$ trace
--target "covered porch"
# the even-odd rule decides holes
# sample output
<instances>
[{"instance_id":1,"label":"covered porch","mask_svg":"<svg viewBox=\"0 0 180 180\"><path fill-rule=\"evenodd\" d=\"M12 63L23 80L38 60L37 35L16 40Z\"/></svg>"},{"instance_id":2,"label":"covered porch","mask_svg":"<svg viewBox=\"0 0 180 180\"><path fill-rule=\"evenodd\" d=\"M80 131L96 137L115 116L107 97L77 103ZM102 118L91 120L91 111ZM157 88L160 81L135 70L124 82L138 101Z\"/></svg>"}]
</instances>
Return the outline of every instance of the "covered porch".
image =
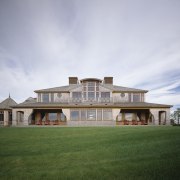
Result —
<instances>
[{"instance_id":1,"label":"covered porch","mask_svg":"<svg viewBox=\"0 0 180 180\"><path fill-rule=\"evenodd\" d=\"M154 116L153 115L150 111L149 109L121 109L116 119L116 125L149 125L153 124L154 120Z\"/></svg>"},{"instance_id":2,"label":"covered porch","mask_svg":"<svg viewBox=\"0 0 180 180\"><path fill-rule=\"evenodd\" d=\"M30 120L30 124L33 125L66 125L67 119L65 115L62 110L63 109L34 109L31 115Z\"/></svg>"}]
</instances>

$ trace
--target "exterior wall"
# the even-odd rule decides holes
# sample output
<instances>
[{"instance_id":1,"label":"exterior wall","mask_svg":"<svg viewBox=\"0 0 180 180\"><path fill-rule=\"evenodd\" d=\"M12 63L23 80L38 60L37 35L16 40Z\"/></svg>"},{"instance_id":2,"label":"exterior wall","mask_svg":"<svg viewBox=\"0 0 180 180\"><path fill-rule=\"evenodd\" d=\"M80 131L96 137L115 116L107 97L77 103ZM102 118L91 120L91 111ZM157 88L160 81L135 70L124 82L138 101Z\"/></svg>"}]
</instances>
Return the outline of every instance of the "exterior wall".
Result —
<instances>
[{"instance_id":1,"label":"exterior wall","mask_svg":"<svg viewBox=\"0 0 180 180\"><path fill-rule=\"evenodd\" d=\"M12 115L13 115L12 124L13 126L22 125L26 125L24 126L29 125L29 120L31 113L32 115L33 109L13 109ZM22 122L20 122L20 112L22 112L24 114L23 117Z\"/></svg>"},{"instance_id":2,"label":"exterior wall","mask_svg":"<svg viewBox=\"0 0 180 180\"><path fill-rule=\"evenodd\" d=\"M115 126L116 124L116 122L114 121L67 121L67 125L70 126Z\"/></svg>"},{"instance_id":3,"label":"exterior wall","mask_svg":"<svg viewBox=\"0 0 180 180\"><path fill-rule=\"evenodd\" d=\"M0 126L6 126L11 125L10 117L11 118L10 116L11 110L7 110L3 109L5 110L0 110L1 111L1 115L3 118L3 122L2 120Z\"/></svg>"},{"instance_id":4,"label":"exterior wall","mask_svg":"<svg viewBox=\"0 0 180 180\"><path fill-rule=\"evenodd\" d=\"M116 121L118 114L119 116L120 110L121 109L112 109L112 112L113 120Z\"/></svg>"},{"instance_id":5,"label":"exterior wall","mask_svg":"<svg viewBox=\"0 0 180 180\"><path fill-rule=\"evenodd\" d=\"M99 89L99 91L102 92L112 92L110 90L104 87L103 88L100 84Z\"/></svg>"},{"instance_id":6,"label":"exterior wall","mask_svg":"<svg viewBox=\"0 0 180 180\"><path fill-rule=\"evenodd\" d=\"M16 115L17 113L16 109L13 109L12 112L12 126L16 126L17 124L17 119Z\"/></svg>"},{"instance_id":7,"label":"exterior wall","mask_svg":"<svg viewBox=\"0 0 180 180\"><path fill-rule=\"evenodd\" d=\"M63 102L64 100L68 100L70 97L70 93L61 93L61 97L58 97L58 93L54 93L54 102Z\"/></svg>"},{"instance_id":8,"label":"exterior wall","mask_svg":"<svg viewBox=\"0 0 180 180\"><path fill-rule=\"evenodd\" d=\"M166 125L170 125L171 124L170 119L170 109L166 109Z\"/></svg>"},{"instance_id":9,"label":"exterior wall","mask_svg":"<svg viewBox=\"0 0 180 180\"><path fill-rule=\"evenodd\" d=\"M128 92L127 94L126 92L124 97L121 97L121 93L112 93L113 101L116 102L128 102L129 101L129 97Z\"/></svg>"},{"instance_id":10,"label":"exterior wall","mask_svg":"<svg viewBox=\"0 0 180 180\"><path fill-rule=\"evenodd\" d=\"M62 111L66 117L66 120L69 121L70 119L70 109L62 109Z\"/></svg>"},{"instance_id":11,"label":"exterior wall","mask_svg":"<svg viewBox=\"0 0 180 180\"><path fill-rule=\"evenodd\" d=\"M9 120L9 111L5 110L4 113L4 126L8 126L9 122L8 124Z\"/></svg>"},{"instance_id":12,"label":"exterior wall","mask_svg":"<svg viewBox=\"0 0 180 180\"><path fill-rule=\"evenodd\" d=\"M154 121L153 124L155 125L159 125L159 118L160 114L159 113L164 111L165 113L166 111L165 119L165 123L166 125L170 125L170 109L168 108L154 108L150 109L150 111L154 117Z\"/></svg>"}]
</instances>

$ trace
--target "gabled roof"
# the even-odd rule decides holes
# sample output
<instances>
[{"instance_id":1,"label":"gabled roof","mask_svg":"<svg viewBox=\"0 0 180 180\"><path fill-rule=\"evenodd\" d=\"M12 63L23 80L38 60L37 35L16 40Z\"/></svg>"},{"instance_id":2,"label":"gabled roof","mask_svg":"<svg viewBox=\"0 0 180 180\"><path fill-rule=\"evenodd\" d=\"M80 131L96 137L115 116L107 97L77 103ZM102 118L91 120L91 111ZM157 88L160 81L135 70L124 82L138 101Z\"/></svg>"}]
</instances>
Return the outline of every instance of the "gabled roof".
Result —
<instances>
[{"instance_id":1,"label":"gabled roof","mask_svg":"<svg viewBox=\"0 0 180 180\"><path fill-rule=\"evenodd\" d=\"M144 92L145 93L149 91L146 90L138 89L125 87L121 86L118 86L109 84L100 84L100 85L113 91L114 92Z\"/></svg>"},{"instance_id":2,"label":"gabled roof","mask_svg":"<svg viewBox=\"0 0 180 180\"><path fill-rule=\"evenodd\" d=\"M10 107L18 104L10 97L6 99L0 103L0 109L13 109Z\"/></svg>"},{"instance_id":3,"label":"gabled roof","mask_svg":"<svg viewBox=\"0 0 180 180\"><path fill-rule=\"evenodd\" d=\"M63 86L51 88L46 89L36 90L33 92L37 93L41 93L45 92L44 93L52 92L56 93L54 92L69 92L74 89L78 87L80 87L83 85L81 84L73 84L71 85ZM149 91L146 90L138 89L125 87L121 86L119 86L108 84L100 84L100 86L104 87L114 92L143 92L145 93Z\"/></svg>"},{"instance_id":4,"label":"gabled roof","mask_svg":"<svg viewBox=\"0 0 180 180\"><path fill-rule=\"evenodd\" d=\"M78 87L82 85L78 84L77 85L75 84L76 85L73 84L71 85L63 86L51 88L46 89L36 90L33 92L39 93L44 92L48 92L46 93L51 92L68 92L73 89Z\"/></svg>"}]
</instances>

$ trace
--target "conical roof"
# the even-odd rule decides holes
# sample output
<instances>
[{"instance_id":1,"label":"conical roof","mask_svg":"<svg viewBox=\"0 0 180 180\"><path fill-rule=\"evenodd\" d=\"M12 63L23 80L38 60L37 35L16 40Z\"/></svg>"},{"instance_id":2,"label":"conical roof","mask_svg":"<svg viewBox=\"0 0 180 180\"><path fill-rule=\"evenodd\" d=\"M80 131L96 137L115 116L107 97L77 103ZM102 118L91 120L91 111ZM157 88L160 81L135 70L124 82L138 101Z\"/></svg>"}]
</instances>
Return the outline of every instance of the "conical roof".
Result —
<instances>
[{"instance_id":1,"label":"conical roof","mask_svg":"<svg viewBox=\"0 0 180 180\"><path fill-rule=\"evenodd\" d=\"M0 109L12 109L11 106L16 105L18 104L10 97L8 97L8 98L1 102L0 105Z\"/></svg>"}]
</instances>

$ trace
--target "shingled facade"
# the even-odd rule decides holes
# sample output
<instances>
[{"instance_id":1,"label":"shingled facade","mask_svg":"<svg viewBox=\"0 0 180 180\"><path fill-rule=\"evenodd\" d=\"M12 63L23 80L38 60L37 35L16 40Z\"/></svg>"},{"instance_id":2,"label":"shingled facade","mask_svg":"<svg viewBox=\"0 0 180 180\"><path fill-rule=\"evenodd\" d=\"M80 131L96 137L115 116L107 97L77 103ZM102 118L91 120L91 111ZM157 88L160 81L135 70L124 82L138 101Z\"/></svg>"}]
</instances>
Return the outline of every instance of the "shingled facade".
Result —
<instances>
[{"instance_id":1,"label":"shingled facade","mask_svg":"<svg viewBox=\"0 0 180 180\"><path fill-rule=\"evenodd\" d=\"M145 102L145 95L149 91L113 85L113 77L103 77L105 79L89 78L78 80L78 77L69 77L69 85L46 89L36 90L37 98L30 98L18 105L13 105L12 115L13 115L12 125L16 126L19 125L66 125L70 126L93 125L93 126L100 125L170 125L169 115L170 117L170 109L171 105L158 104Z\"/></svg>"}]
</instances>

